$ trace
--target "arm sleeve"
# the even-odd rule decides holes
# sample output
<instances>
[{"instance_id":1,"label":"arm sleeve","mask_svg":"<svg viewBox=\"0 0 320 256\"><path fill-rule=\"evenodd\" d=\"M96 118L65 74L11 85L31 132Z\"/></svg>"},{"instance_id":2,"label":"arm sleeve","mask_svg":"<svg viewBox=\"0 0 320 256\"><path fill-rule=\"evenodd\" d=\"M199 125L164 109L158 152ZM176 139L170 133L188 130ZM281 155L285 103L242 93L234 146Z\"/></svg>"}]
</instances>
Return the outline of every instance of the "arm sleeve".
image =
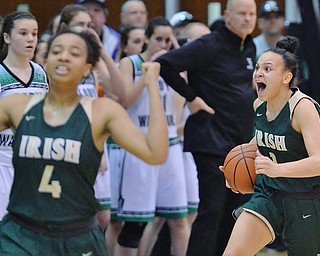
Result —
<instances>
[{"instance_id":1,"label":"arm sleeve","mask_svg":"<svg viewBox=\"0 0 320 256\"><path fill-rule=\"evenodd\" d=\"M196 91L181 77L179 73L183 71L191 72L203 65L206 61L204 47L204 43L200 40L196 40L188 45L180 47L182 48L172 50L165 54L157 58L155 61L159 62L161 65L160 75L166 82L169 85L189 102L194 100L197 95Z\"/></svg>"}]
</instances>

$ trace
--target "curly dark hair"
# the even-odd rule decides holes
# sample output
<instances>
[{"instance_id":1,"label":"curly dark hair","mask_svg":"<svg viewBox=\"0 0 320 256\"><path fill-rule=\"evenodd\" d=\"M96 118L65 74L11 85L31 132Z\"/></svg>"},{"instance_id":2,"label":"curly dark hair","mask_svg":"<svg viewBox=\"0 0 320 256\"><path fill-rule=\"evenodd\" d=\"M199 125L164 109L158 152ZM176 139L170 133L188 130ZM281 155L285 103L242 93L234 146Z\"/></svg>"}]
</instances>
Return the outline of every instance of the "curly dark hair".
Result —
<instances>
[{"instance_id":1,"label":"curly dark hair","mask_svg":"<svg viewBox=\"0 0 320 256\"><path fill-rule=\"evenodd\" d=\"M100 57L100 52L101 48L100 46L90 32L86 31L77 32L72 30L67 29L58 33L51 38L48 42L48 49L45 58L49 57L48 56L48 53L52 44L53 41L58 37L63 34L72 34L77 35L82 38L85 42L87 47L88 52L87 59L87 63L92 64L94 67L98 61Z\"/></svg>"}]
</instances>

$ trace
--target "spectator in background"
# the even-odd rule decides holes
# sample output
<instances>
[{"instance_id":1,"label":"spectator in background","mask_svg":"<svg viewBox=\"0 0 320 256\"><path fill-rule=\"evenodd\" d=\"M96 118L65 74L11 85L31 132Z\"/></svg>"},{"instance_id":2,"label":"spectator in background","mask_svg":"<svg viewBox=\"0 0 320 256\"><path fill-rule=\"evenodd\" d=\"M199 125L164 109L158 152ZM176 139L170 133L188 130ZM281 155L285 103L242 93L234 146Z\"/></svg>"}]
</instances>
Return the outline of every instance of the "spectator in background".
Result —
<instances>
[{"instance_id":1,"label":"spectator in background","mask_svg":"<svg viewBox=\"0 0 320 256\"><path fill-rule=\"evenodd\" d=\"M58 27L60 22L61 17L61 13L58 13L51 19L47 30L46 30L42 33L41 34L39 38L39 41L43 41L47 42L50 38L52 36L56 34L57 32Z\"/></svg>"},{"instance_id":2,"label":"spectator in background","mask_svg":"<svg viewBox=\"0 0 320 256\"><path fill-rule=\"evenodd\" d=\"M61 13L58 13L52 20L52 21L49 27L52 34L53 35L55 35L57 32L60 22L61 17Z\"/></svg>"},{"instance_id":3,"label":"spectator in background","mask_svg":"<svg viewBox=\"0 0 320 256\"><path fill-rule=\"evenodd\" d=\"M87 8L85 6L77 4L69 4L64 7L61 12L61 16L58 28L58 30L56 31L60 32L68 28L72 30L76 27L80 27L84 29L88 29L91 28L92 20Z\"/></svg>"},{"instance_id":4,"label":"spectator in background","mask_svg":"<svg viewBox=\"0 0 320 256\"><path fill-rule=\"evenodd\" d=\"M119 29L120 33L124 27L129 26L136 26L145 28L147 24L148 20L148 13L145 5L143 1L139 0L128 0L122 5L121 10L121 15L120 13L121 23Z\"/></svg>"},{"instance_id":5,"label":"spectator in background","mask_svg":"<svg viewBox=\"0 0 320 256\"><path fill-rule=\"evenodd\" d=\"M195 19L194 18L192 14L186 11L182 11L177 13L176 13L171 17L169 21L172 26L174 30L174 33L178 40L179 38L180 40L180 34L181 32L187 24L198 21Z\"/></svg>"},{"instance_id":6,"label":"spectator in background","mask_svg":"<svg viewBox=\"0 0 320 256\"><path fill-rule=\"evenodd\" d=\"M35 49L34 55L32 59L35 62L42 66L44 66L46 52L47 50L47 42L45 41L39 41Z\"/></svg>"},{"instance_id":7,"label":"spectator in background","mask_svg":"<svg viewBox=\"0 0 320 256\"><path fill-rule=\"evenodd\" d=\"M191 151L196 163L199 181L200 201L198 216L193 224L187 255L192 256L203 256L222 255L230 235L234 222L231 216L231 212L240 202L241 196L230 194L225 187L225 181L223 173L219 171L219 165L223 164L226 154L235 146L250 140L252 136L254 114L252 105L254 100L254 93L252 87L252 76L256 55L255 47L251 36L256 24L256 4L254 0L229 0L224 14L225 24L212 33L175 50L170 51L156 59L161 65L161 77L187 100L192 114L186 122L184 133L184 151ZM188 83L179 75L183 70L188 72Z\"/></svg>"},{"instance_id":8,"label":"spectator in background","mask_svg":"<svg viewBox=\"0 0 320 256\"><path fill-rule=\"evenodd\" d=\"M104 48L111 56L115 61L119 53L120 47L120 34L110 27L106 25L106 19L108 15L108 11L105 5L105 0L77 0L77 4L82 4L88 8L90 15L92 19L92 27L96 32L100 38Z\"/></svg>"},{"instance_id":9,"label":"spectator in background","mask_svg":"<svg viewBox=\"0 0 320 256\"><path fill-rule=\"evenodd\" d=\"M223 26L225 26L225 21L223 16L221 16L221 17L215 20L209 27L211 31L214 31Z\"/></svg>"},{"instance_id":10,"label":"spectator in background","mask_svg":"<svg viewBox=\"0 0 320 256\"><path fill-rule=\"evenodd\" d=\"M208 26L203 23L199 22L194 22L187 24L181 32L180 35L180 39L178 40L185 40L185 42L190 42L199 38L203 36L203 35L210 34L211 31L210 30Z\"/></svg>"},{"instance_id":11,"label":"spectator in background","mask_svg":"<svg viewBox=\"0 0 320 256\"><path fill-rule=\"evenodd\" d=\"M273 1L266 1L262 6L259 17L258 21L258 25L261 32L261 34L254 38L254 42L256 46L256 52L257 58L265 51L275 46L276 42L283 37L284 27L284 23L285 19L283 10L277 1L271 0Z\"/></svg>"},{"instance_id":12,"label":"spectator in background","mask_svg":"<svg viewBox=\"0 0 320 256\"><path fill-rule=\"evenodd\" d=\"M121 36L121 48L120 59L134 54L141 53L144 49L143 50L145 43L145 29L141 27L131 26L127 26L120 32Z\"/></svg>"}]
</instances>

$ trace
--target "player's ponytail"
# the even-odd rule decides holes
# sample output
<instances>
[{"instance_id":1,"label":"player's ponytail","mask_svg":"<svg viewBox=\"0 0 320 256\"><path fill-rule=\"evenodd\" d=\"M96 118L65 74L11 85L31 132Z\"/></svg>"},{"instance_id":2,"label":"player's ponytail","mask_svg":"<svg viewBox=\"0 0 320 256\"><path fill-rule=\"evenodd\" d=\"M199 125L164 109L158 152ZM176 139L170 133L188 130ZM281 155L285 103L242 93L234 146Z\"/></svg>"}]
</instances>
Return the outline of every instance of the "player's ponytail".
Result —
<instances>
[{"instance_id":1,"label":"player's ponytail","mask_svg":"<svg viewBox=\"0 0 320 256\"><path fill-rule=\"evenodd\" d=\"M285 36L277 42L275 47L271 48L269 51L273 52L282 56L284 63L285 69L290 71L292 73L293 77L290 82L290 87L296 87L298 82L297 81L298 71L299 67L297 53L299 49L300 44L298 38L291 36Z\"/></svg>"}]
</instances>

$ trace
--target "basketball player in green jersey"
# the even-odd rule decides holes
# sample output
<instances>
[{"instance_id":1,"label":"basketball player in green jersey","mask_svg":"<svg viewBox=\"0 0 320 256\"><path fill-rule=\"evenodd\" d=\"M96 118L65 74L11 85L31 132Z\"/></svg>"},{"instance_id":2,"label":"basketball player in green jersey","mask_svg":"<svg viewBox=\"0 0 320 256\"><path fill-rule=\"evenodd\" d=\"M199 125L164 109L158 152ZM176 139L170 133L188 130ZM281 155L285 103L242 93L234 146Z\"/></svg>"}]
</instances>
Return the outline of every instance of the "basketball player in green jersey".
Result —
<instances>
[{"instance_id":1,"label":"basketball player in green jersey","mask_svg":"<svg viewBox=\"0 0 320 256\"><path fill-rule=\"evenodd\" d=\"M266 245L274 240L276 236L281 234L287 249L289 256L315 256L320 250L320 157L320 137L319 104L306 95L300 92L296 87L295 80L298 69L298 61L296 53L299 43L297 38L288 36L280 40L275 47L262 54L257 62L253 76L253 81L259 98L255 102L254 107L256 112L254 141L258 147L257 156L255 160L256 170L258 175L254 192L250 201L243 205L244 210L240 215L235 225L228 244L223 255L254 255Z\"/></svg>"},{"instance_id":2,"label":"basketball player in green jersey","mask_svg":"<svg viewBox=\"0 0 320 256\"><path fill-rule=\"evenodd\" d=\"M112 100L104 98L94 99L76 94L79 81L88 74L99 58L99 46L93 37L85 32L78 33L70 31L65 31L51 38L48 44L48 51L46 59L46 68L50 84L50 90L48 94L35 96L25 95L8 96L0 101L0 131L11 127L15 132L13 163L15 175L7 214L0 226L0 255L47 255L49 251L51 255L108 255L104 237L96 222L95 216L99 206L94 196L93 185L95 181L105 142L109 134L122 147L150 164L162 164L167 158L168 139L166 122L159 95L157 80L160 68L159 64L147 63L143 66L143 70L151 104L150 126L147 134L143 134L130 120L125 110L117 103Z\"/></svg>"}]
</instances>

